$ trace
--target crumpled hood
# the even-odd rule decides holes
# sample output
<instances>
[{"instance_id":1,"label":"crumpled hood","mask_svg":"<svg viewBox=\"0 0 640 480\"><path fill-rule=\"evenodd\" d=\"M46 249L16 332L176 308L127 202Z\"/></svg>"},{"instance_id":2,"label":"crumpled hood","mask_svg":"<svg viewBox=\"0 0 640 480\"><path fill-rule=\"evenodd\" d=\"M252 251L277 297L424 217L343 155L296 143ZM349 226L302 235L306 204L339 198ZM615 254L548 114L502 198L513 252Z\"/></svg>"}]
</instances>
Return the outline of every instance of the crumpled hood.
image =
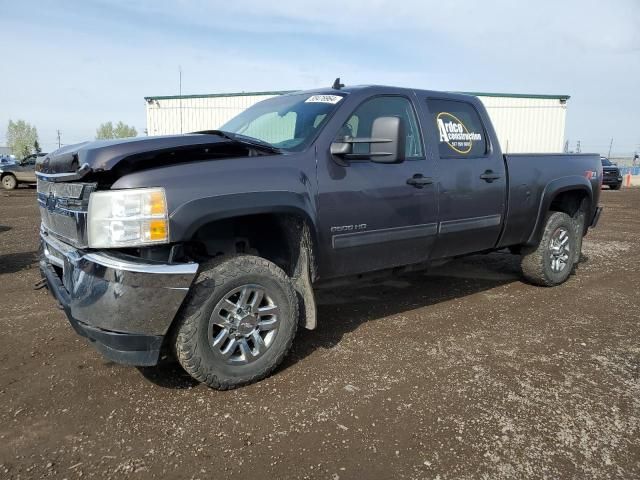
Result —
<instances>
[{"instance_id":1,"label":"crumpled hood","mask_svg":"<svg viewBox=\"0 0 640 480\"><path fill-rule=\"evenodd\" d=\"M226 139L212 135L202 134L186 134L182 135L145 137L137 137L128 139L102 140L80 143L63 147L37 160L36 171L47 173L62 173L73 172L86 163L93 172L109 171L125 159L130 163L141 162L162 155L166 157L182 152L193 152L197 151L208 152L211 147L218 147L230 143Z\"/></svg>"}]
</instances>

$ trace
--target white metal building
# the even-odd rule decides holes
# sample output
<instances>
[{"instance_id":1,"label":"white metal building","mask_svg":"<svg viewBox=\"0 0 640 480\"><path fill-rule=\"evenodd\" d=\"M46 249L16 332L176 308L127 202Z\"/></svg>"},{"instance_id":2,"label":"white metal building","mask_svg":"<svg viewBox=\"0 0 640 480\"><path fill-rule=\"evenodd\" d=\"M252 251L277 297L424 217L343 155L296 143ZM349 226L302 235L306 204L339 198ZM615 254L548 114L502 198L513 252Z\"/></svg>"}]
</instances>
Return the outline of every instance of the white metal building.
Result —
<instances>
[{"instance_id":1,"label":"white metal building","mask_svg":"<svg viewBox=\"0 0 640 480\"><path fill-rule=\"evenodd\" d=\"M479 97L487 109L497 132L503 152L508 153L549 153L562 152L564 148L565 124L568 95L538 95L471 92L463 92ZM145 97L146 103L147 131L148 135L162 135L184 133L217 128L245 109L260 101L289 92L283 91L269 91L195 95Z\"/></svg>"}]
</instances>

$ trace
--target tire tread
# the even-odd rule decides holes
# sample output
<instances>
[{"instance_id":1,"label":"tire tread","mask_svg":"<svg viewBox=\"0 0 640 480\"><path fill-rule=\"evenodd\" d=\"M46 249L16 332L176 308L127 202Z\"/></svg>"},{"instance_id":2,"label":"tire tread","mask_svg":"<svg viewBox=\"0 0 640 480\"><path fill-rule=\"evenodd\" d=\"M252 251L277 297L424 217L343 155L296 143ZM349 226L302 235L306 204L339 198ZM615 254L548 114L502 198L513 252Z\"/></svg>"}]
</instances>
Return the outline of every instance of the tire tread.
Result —
<instances>
[{"instance_id":1,"label":"tire tread","mask_svg":"<svg viewBox=\"0 0 640 480\"><path fill-rule=\"evenodd\" d=\"M218 257L201 265L201 271L193 285L178 316L174 345L176 357L181 365L193 378L217 390L228 390L256 382L268 376L282 361L290 349L297 329L297 321L293 321L293 330L289 337L285 346L275 359L249 377L241 381L212 372L205 364L197 353L198 349L198 332L204 305L214 289L240 276L266 272L282 285L293 309L292 314L294 319L298 319L298 302L289 278L283 270L273 263L263 258L249 255L235 255Z\"/></svg>"},{"instance_id":2,"label":"tire tread","mask_svg":"<svg viewBox=\"0 0 640 480\"><path fill-rule=\"evenodd\" d=\"M521 269L526 280L533 284L540 286L549 287L557 285L565 281L566 279L559 282L548 276L545 267L545 257L546 249L550 241L551 236L557 227L559 223L565 223L570 227L575 239L576 231L574 222L570 216L562 212L549 212L546 219L543 234L538 246L523 253L521 260ZM580 242L574 242L574 249L579 248ZM573 270L574 265L569 265L569 273ZM572 253L572 257L575 258L575 253Z\"/></svg>"}]
</instances>

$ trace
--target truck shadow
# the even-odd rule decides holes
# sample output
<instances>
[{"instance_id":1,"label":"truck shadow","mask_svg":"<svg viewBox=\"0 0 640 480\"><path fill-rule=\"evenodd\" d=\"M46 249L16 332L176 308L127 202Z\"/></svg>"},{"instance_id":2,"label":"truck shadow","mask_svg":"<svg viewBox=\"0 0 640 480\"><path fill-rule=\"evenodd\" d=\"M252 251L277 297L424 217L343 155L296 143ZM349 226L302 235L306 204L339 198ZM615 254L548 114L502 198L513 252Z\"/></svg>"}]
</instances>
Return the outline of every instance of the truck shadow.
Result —
<instances>
[{"instance_id":1,"label":"truck shadow","mask_svg":"<svg viewBox=\"0 0 640 480\"><path fill-rule=\"evenodd\" d=\"M347 286L317 290L316 295L318 306L318 328L313 331L299 329L291 352L276 370L275 374L287 369L319 349L330 349L339 345L343 337L367 322L383 320L387 317L489 290L522 279L518 256L502 253L494 253L487 255L477 255L456 260L427 272L419 272L375 281L355 282ZM176 362L166 362L158 366L138 368L142 375L149 381L160 387L174 389L192 388L198 385Z\"/></svg>"},{"instance_id":2,"label":"truck shadow","mask_svg":"<svg viewBox=\"0 0 640 480\"><path fill-rule=\"evenodd\" d=\"M1 255L0 256L0 275L3 274L14 273L34 265L38 259L38 252L34 251L29 252L23 252Z\"/></svg>"},{"instance_id":3,"label":"truck shadow","mask_svg":"<svg viewBox=\"0 0 640 480\"><path fill-rule=\"evenodd\" d=\"M176 360L170 359L165 360L161 360L158 365L150 367L137 367L138 370L145 379L159 387L179 390L192 388L198 386L199 382L193 379L179 364Z\"/></svg>"},{"instance_id":4,"label":"truck shadow","mask_svg":"<svg viewBox=\"0 0 640 480\"><path fill-rule=\"evenodd\" d=\"M300 329L292 351L278 370L283 370L303 359L318 349L330 349L339 345L343 337L365 323L378 320L383 321L388 317L420 309L451 300L469 296L503 285L521 280L520 257L500 252L487 255L478 255L458 259L424 273L414 273L370 283L351 286L339 289L321 290L317 292L318 310L318 328L314 331Z\"/></svg>"}]
</instances>

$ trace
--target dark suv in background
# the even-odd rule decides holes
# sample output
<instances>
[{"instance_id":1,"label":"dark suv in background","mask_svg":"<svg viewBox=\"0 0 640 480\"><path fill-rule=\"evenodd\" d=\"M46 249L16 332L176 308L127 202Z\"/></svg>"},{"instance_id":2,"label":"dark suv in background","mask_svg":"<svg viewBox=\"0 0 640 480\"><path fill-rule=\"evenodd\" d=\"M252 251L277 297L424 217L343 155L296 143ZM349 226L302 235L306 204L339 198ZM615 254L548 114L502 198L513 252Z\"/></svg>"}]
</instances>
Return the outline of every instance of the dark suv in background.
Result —
<instances>
[{"instance_id":1,"label":"dark suv in background","mask_svg":"<svg viewBox=\"0 0 640 480\"><path fill-rule=\"evenodd\" d=\"M622 176L618 166L605 157L601 157L601 161L603 169L603 180L602 184L608 186L613 190L620 190L622 183Z\"/></svg>"}]
</instances>

